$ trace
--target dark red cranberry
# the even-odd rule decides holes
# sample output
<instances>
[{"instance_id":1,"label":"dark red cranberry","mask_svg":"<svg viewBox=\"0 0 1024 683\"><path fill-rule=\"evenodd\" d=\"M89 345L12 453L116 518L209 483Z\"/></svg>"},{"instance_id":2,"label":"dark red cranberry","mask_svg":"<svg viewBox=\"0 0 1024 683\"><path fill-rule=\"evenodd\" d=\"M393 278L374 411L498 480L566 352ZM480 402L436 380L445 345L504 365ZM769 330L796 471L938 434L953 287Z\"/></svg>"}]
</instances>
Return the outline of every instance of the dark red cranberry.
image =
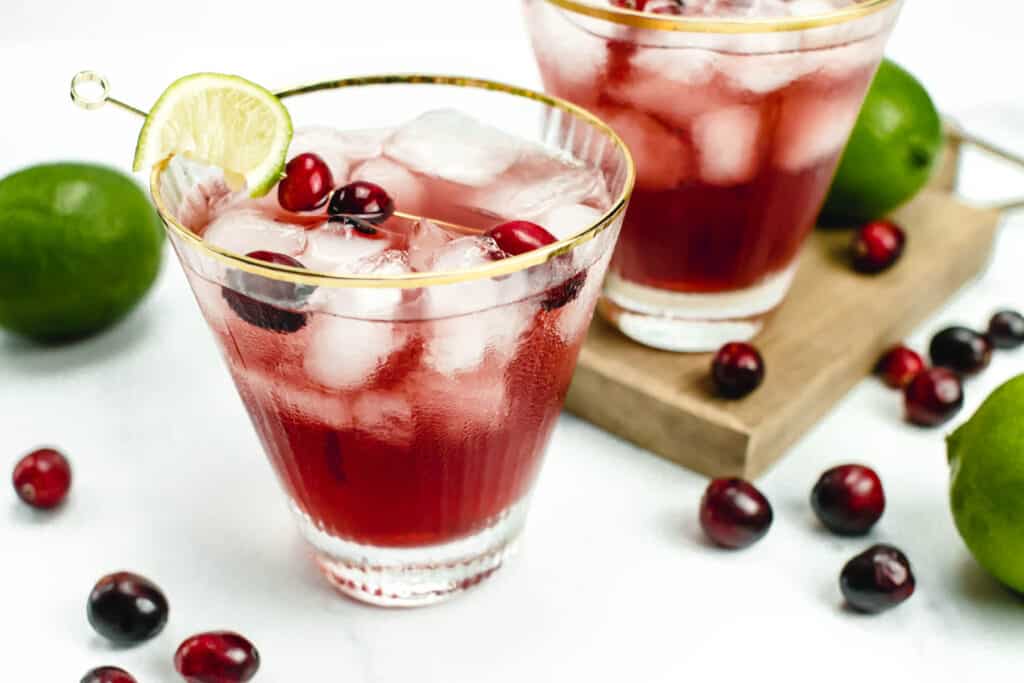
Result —
<instances>
[{"instance_id":1,"label":"dark red cranberry","mask_svg":"<svg viewBox=\"0 0 1024 683\"><path fill-rule=\"evenodd\" d=\"M718 391L722 396L735 399L744 397L759 387L765 377L765 368L763 360L757 349L750 344L739 342L732 342L721 347L714 357L712 364L712 376Z\"/></svg>"},{"instance_id":2,"label":"dark red cranberry","mask_svg":"<svg viewBox=\"0 0 1024 683\"><path fill-rule=\"evenodd\" d=\"M87 604L87 620L99 634L116 644L137 644L153 638L161 632L168 619L169 605L162 591L153 583L144 577L130 572L117 572L101 578L91 591Z\"/></svg>"},{"instance_id":3,"label":"dark red cranberry","mask_svg":"<svg viewBox=\"0 0 1024 683\"><path fill-rule=\"evenodd\" d=\"M979 373L989 365L993 349L991 341L984 335L962 326L953 326L940 331L932 338L929 349L932 365L948 368L962 375L973 375Z\"/></svg>"},{"instance_id":4,"label":"dark red cranberry","mask_svg":"<svg viewBox=\"0 0 1024 683\"><path fill-rule=\"evenodd\" d=\"M995 347L1001 349L1015 349L1024 344L1024 317L1019 312L1011 310L1002 310L993 315L990 321L987 336Z\"/></svg>"},{"instance_id":5,"label":"dark red cranberry","mask_svg":"<svg viewBox=\"0 0 1024 683\"><path fill-rule=\"evenodd\" d=\"M72 477L70 465L66 458L55 449L43 448L34 451L23 457L15 466L12 479L14 487L19 497L27 504L38 509L51 509L57 507L66 497L70 488Z\"/></svg>"},{"instance_id":6,"label":"dark red cranberry","mask_svg":"<svg viewBox=\"0 0 1024 683\"><path fill-rule=\"evenodd\" d=\"M753 485L741 479L714 479L707 488L700 503L700 522L705 534L718 545L732 549L738 549L746 547L761 539L768 531L772 523L773 513L770 503Z\"/></svg>"},{"instance_id":7,"label":"dark red cranberry","mask_svg":"<svg viewBox=\"0 0 1024 683\"><path fill-rule=\"evenodd\" d=\"M905 232L896 224L887 220L871 221L859 229L855 236L853 243L853 265L856 270L863 273L877 273L890 267L898 260L904 249L906 241Z\"/></svg>"},{"instance_id":8,"label":"dark red cranberry","mask_svg":"<svg viewBox=\"0 0 1024 683\"><path fill-rule=\"evenodd\" d=\"M281 207L292 212L312 211L323 205L334 186L332 174L326 163L317 154L305 153L295 157L288 162L285 168L285 176L280 182L278 188L278 200Z\"/></svg>"},{"instance_id":9,"label":"dark red cranberry","mask_svg":"<svg viewBox=\"0 0 1024 683\"><path fill-rule=\"evenodd\" d=\"M908 559L901 551L889 545L879 544L873 546L850 560L844 567L840 576L840 588L849 606L859 611L869 613L878 613L896 606L908 599L913 594L915 587L915 579Z\"/></svg>"},{"instance_id":10,"label":"dark red cranberry","mask_svg":"<svg viewBox=\"0 0 1024 683\"><path fill-rule=\"evenodd\" d=\"M334 215L328 219L331 224L347 226L352 228L354 232L362 236L377 239L381 239L385 237L382 231L373 225L375 224L360 217L345 215Z\"/></svg>"},{"instance_id":11,"label":"dark red cranberry","mask_svg":"<svg viewBox=\"0 0 1024 683\"><path fill-rule=\"evenodd\" d=\"M857 536L867 534L881 517L885 508L885 497L881 481L876 473L870 468L858 465L843 465L829 470L823 473L811 492L811 505L821 522L831 531L839 535Z\"/></svg>"},{"instance_id":12,"label":"dark red cranberry","mask_svg":"<svg viewBox=\"0 0 1024 683\"><path fill-rule=\"evenodd\" d=\"M542 308L546 311L552 311L563 307L577 299L580 293L585 285L587 276L587 271L582 271L564 282L548 290L545 294L545 298L541 304Z\"/></svg>"},{"instance_id":13,"label":"dark red cranberry","mask_svg":"<svg viewBox=\"0 0 1024 683\"><path fill-rule=\"evenodd\" d=\"M230 307L240 318L248 323L269 331L285 334L293 333L303 328L308 321L305 313L287 310L269 304L227 287L222 287L222 296ZM287 282L275 280L239 271L234 279L238 288L265 296L273 300L286 301L299 301L310 293L310 289ZM266 251L257 251L247 254L248 257L274 264L298 268L304 267L301 262L287 255Z\"/></svg>"},{"instance_id":14,"label":"dark red cranberry","mask_svg":"<svg viewBox=\"0 0 1024 683\"><path fill-rule=\"evenodd\" d=\"M683 4L678 0L611 0L611 4L617 7L639 11L644 11L657 14L662 14L679 15L683 14Z\"/></svg>"},{"instance_id":15,"label":"dark red cranberry","mask_svg":"<svg viewBox=\"0 0 1024 683\"><path fill-rule=\"evenodd\" d=\"M527 221L514 221L501 224L491 229L486 234L494 239L502 250L511 255L517 255L529 252L557 241L557 239L543 227Z\"/></svg>"},{"instance_id":16,"label":"dark red cranberry","mask_svg":"<svg viewBox=\"0 0 1024 683\"><path fill-rule=\"evenodd\" d=\"M395 208L393 200L383 188L376 184L364 181L355 181L336 190L331 197L328 209L329 215L344 215L353 216L371 223L379 223L385 221L393 215Z\"/></svg>"},{"instance_id":17,"label":"dark red cranberry","mask_svg":"<svg viewBox=\"0 0 1024 683\"><path fill-rule=\"evenodd\" d=\"M137 683L136 679L127 672L120 668L109 666L105 666L91 670L81 679L80 683Z\"/></svg>"},{"instance_id":18,"label":"dark red cranberry","mask_svg":"<svg viewBox=\"0 0 1024 683\"><path fill-rule=\"evenodd\" d=\"M883 355L876 366L875 371L889 387L896 389L902 389L912 381L914 377L926 367L923 358L915 351L903 345L899 345L892 348Z\"/></svg>"},{"instance_id":19,"label":"dark red cranberry","mask_svg":"<svg viewBox=\"0 0 1024 683\"><path fill-rule=\"evenodd\" d=\"M253 678L258 670L260 662L258 651L247 639L237 633L223 631L197 634L185 640L179 647L175 655L175 668L190 683L243 683Z\"/></svg>"},{"instance_id":20,"label":"dark red cranberry","mask_svg":"<svg viewBox=\"0 0 1024 683\"><path fill-rule=\"evenodd\" d=\"M962 385L959 377L949 369L938 367L920 372L905 389L904 395L907 419L912 423L922 426L937 426L951 419L962 407L964 400Z\"/></svg>"}]
</instances>

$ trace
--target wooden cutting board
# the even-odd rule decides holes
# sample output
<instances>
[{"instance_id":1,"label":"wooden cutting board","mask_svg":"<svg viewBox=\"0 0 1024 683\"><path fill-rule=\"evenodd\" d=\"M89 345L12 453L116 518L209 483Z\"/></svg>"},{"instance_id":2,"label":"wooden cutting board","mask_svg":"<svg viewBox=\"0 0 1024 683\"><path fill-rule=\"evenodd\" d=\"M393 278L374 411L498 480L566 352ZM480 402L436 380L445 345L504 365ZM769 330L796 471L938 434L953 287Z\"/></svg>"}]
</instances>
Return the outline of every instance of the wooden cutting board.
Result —
<instances>
[{"instance_id":1,"label":"wooden cutting board","mask_svg":"<svg viewBox=\"0 0 1024 683\"><path fill-rule=\"evenodd\" d=\"M766 381L755 393L740 401L728 401L715 397L709 374L711 354L677 354L650 349L630 341L602 320L595 319L583 349L567 402L568 410L652 452L707 475L756 477L774 463L854 385L867 376L883 349L902 338L984 268L991 251L1000 213L971 207L953 197L959 151L952 145L933 184L894 216L908 231L908 247L897 266L879 276L855 274L845 261L850 232L817 230L804 248L798 273L789 297L755 341L766 361Z\"/></svg>"}]
</instances>

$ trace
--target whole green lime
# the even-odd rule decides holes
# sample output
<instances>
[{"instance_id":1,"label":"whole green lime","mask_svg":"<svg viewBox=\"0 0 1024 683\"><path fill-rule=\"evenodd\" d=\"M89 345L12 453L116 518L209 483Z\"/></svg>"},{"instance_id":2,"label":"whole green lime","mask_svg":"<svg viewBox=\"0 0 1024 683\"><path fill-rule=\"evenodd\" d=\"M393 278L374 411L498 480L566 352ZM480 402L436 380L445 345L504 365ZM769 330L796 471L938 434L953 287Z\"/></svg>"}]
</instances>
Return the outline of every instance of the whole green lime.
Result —
<instances>
[{"instance_id":1,"label":"whole green lime","mask_svg":"<svg viewBox=\"0 0 1024 683\"><path fill-rule=\"evenodd\" d=\"M27 168L0 180L0 327L35 340L48 342L80 338L107 327L132 309L153 284L160 267L163 238L162 225L146 196L132 178L113 169L82 163L54 163Z\"/></svg>"},{"instance_id":2,"label":"whole green lime","mask_svg":"<svg viewBox=\"0 0 1024 683\"><path fill-rule=\"evenodd\" d=\"M1004 384L990 395L970 420L953 433L946 442L952 472L950 501L955 523L965 543L978 562L997 579L1018 592L1024 592L1024 418L1024 374Z\"/></svg>"},{"instance_id":3,"label":"whole green lime","mask_svg":"<svg viewBox=\"0 0 1024 683\"><path fill-rule=\"evenodd\" d=\"M917 194L929 180L943 147L942 123L935 106L924 87L909 73L891 61L885 60L881 65L867 95L822 211L821 222L827 225L855 225L882 217Z\"/></svg>"}]
</instances>

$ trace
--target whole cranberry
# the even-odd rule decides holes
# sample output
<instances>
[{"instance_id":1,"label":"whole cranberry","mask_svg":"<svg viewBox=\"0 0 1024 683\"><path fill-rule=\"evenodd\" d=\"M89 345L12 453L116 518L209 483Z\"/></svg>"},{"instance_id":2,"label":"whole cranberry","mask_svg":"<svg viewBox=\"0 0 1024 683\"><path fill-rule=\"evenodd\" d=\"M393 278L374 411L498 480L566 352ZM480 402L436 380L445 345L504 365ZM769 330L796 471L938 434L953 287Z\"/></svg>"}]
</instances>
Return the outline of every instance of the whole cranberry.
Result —
<instances>
[{"instance_id":1,"label":"whole cranberry","mask_svg":"<svg viewBox=\"0 0 1024 683\"><path fill-rule=\"evenodd\" d=\"M915 579L908 559L901 551L889 545L879 544L873 546L850 560L843 568L840 577L840 588L849 606L861 612L876 613L884 611L902 603L912 595L915 589Z\"/></svg>"},{"instance_id":2,"label":"whole cranberry","mask_svg":"<svg viewBox=\"0 0 1024 683\"><path fill-rule=\"evenodd\" d=\"M328 208L328 214L333 216L340 215L353 216L371 223L382 223L393 215L395 208L394 201L382 187L376 184L365 181L355 181L340 188L332 194Z\"/></svg>"},{"instance_id":3,"label":"whole cranberry","mask_svg":"<svg viewBox=\"0 0 1024 683\"><path fill-rule=\"evenodd\" d=\"M541 304L542 308L547 311L551 311L559 309L576 300L586 283L587 275L587 271L584 270L569 278L562 283L551 288L545 293L545 297Z\"/></svg>"},{"instance_id":4,"label":"whole cranberry","mask_svg":"<svg viewBox=\"0 0 1024 683\"><path fill-rule=\"evenodd\" d=\"M501 224L489 230L486 234L494 239L502 250L511 255L517 255L529 252L546 245L556 242L557 238L540 225L526 221L513 221Z\"/></svg>"},{"instance_id":5,"label":"whole cranberry","mask_svg":"<svg viewBox=\"0 0 1024 683\"><path fill-rule=\"evenodd\" d=\"M137 644L153 638L162 631L168 619L169 605L162 591L155 584L144 577L130 572L117 572L101 578L92 589L87 602L87 615L89 623L100 635L117 644Z\"/></svg>"},{"instance_id":6,"label":"whole cranberry","mask_svg":"<svg viewBox=\"0 0 1024 683\"><path fill-rule=\"evenodd\" d=\"M307 324L307 315L301 312L286 310L261 301L228 287L222 287L222 295L229 306L241 319L250 324L269 331L284 334L295 333ZM272 299L284 301L297 301L309 293L293 283L269 279L243 272L237 274L237 286L247 291L258 292ZM256 251L248 253L248 257L269 263L303 269L303 264L296 259L284 254L266 251Z\"/></svg>"},{"instance_id":7,"label":"whole cranberry","mask_svg":"<svg viewBox=\"0 0 1024 683\"><path fill-rule=\"evenodd\" d=\"M850 464L832 468L822 474L811 493L811 505L821 522L830 530L839 535L857 536L867 534L881 517L885 508L885 496L880 478L872 469L859 465Z\"/></svg>"},{"instance_id":8,"label":"whole cranberry","mask_svg":"<svg viewBox=\"0 0 1024 683\"><path fill-rule=\"evenodd\" d=\"M127 672L120 668L109 666L105 666L91 670L81 679L80 683L137 683L136 679Z\"/></svg>"},{"instance_id":9,"label":"whole cranberry","mask_svg":"<svg viewBox=\"0 0 1024 683\"><path fill-rule=\"evenodd\" d=\"M984 335L962 326L953 326L940 331L931 340L929 351L933 365L946 367L962 375L973 375L979 373L989 365L993 351L992 342Z\"/></svg>"},{"instance_id":10,"label":"whole cranberry","mask_svg":"<svg viewBox=\"0 0 1024 683\"><path fill-rule=\"evenodd\" d=\"M220 631L194 635L182 642L176 652L174 660L176 669L189 683L243 683L254 677L260 665L260 658L257 650L246 638L234 632Z\"/></svg>"},{"instance_id":11,"label":"whole cranberry","mask_svg":"<svg viewBox=\"0 0 1024 683\"><path fill-rule=\"evenodd\" d=\"M719 394L727 398L737 399L748 395L760 386L765 376L765 367L763 359L757 349L750 344L739 342L732 342L724 345L715 355L712 362L712 376Z\"/></svg>"},{"instance_id":12,"label":"whole cranberry","mask_svg":"<svg viewBox=\"0 0 1024 683\"><path fill-rule=\"evenodd\" d=\"M864 273L878 273L891 267L901 256L905 246L906 238L905 232L896 224L887 220L876 220L868 223L859 229L854 238L852 247L854 268L858 271Z\"/></svg>"},{"instance_id":13,"label":"whole cranberry","mask_svg":"<svg viewBox=\"0 0 1024 683\"><path fill-rule=\"evenodd\" d=\"M920 372L904 390L904 398L907 418L910 422L922 426L936 426L944 423L953 417L962 407L964 400L962 385L959 377L949 369L938 367Z\"/></svg>"},{"instance_id":14,"label":"whole cranberry","mask_svg":"<svg viewBox=\"0 0 1024 683\"><path fill-rule=\"evenodd\" d=\"M700 504L700 523L705 533L717 544L726 548L737 549L746 547L761 539L768 532L773 520L773 513L770 503L761 492L748 482L738 478L714 479L706 489Z\"/></svg>"},{"instance_id":15,"label":"whole cranberry","mask_svg":"<svg viewBox=\"0 0 1024 683\"><path fill-rule=\"evenodd\" d=\"M917 352L903 345L898 345L886 352L879 360L876 366L875 371L890 388L901 389L911 382L916 375L926 368L924 360Z\"/></svg>"},{"instance_id":16,"label":"whole cranberry","mask_svg":"<svg viewBox=\"0 0 1024 683\"><path fill-rule=\"evenodd\" d=\"M285 168L285 176L278 185L278 200L281 207L292 212L312 211L323 205L327 200L329 194L333 188L334 182L330 169L323 159L311 152L298 155L289 161Z\"/></svg>"},{"instance_id":17,"label":"whole cranberry","mask_svg":"<svg viewBox=\"0 0 1024 683\"><path fill-rule=\"evenodd\" d=\"M648 0L647 4L644 11L655 14L680 16L684 14L684 6L681 0Z\"/></svg>"},{"instance_id":18,"label":"whole cranberry","mask_svg":"<svg viewBox=\"0 0 1024 683\"><path fill-rule=\"evenodd\" d=\"M23 457L15 466L12 479L15 490L23 502L35 508L45 510L57 507L66 497L71 486L72 474L69 462L59 451L51 448L43 448L34 451Z\"/></svg>"},{"instance_id":19,"label":"whole cranberry","mask_svg":"<svg viewBox=\"0 0 1024 683\"><path fill-rule=\"evenodd\" d=\"M658 14L682 15L684 11L683 3L679 0L611 0L613 5L621 8Z\"/></svg>"},{"instance_id":20,"label":"whole cranberry","mask_svg":"<svg viewBox=\"0 0 1024 683\"><path fill-rule=\"evenodd\" d=\"M1002 310L993 315L989 323L987 336L995 347L1001 349L1015 349L1024 344L1024 317L1019 312L1011 310Z\"/></svg>"}]
</instances>

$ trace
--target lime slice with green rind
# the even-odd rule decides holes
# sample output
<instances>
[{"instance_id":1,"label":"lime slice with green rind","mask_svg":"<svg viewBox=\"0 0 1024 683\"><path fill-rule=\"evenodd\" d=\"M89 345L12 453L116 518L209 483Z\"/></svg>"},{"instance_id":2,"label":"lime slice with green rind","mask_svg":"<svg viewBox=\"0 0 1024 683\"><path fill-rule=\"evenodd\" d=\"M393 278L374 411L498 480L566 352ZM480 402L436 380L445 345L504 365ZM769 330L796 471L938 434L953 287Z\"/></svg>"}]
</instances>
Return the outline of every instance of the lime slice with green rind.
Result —
<instances>
[{"instance_id":1,"label":"lime slice with green rind","mask_svg":"<svg viewBox=\"0 0 1024 683\"><path fill-rule=\"evenodd\" d=\"M211 73L198 73L178 79L165 90L151 110L139 135L133 166L136 171L146 169L172 155L182 155L200 162L223 169L229 180L243 179L252 197L264 196L281 177L293 131L290 115L280 100L268 90L239 76Z\"/></svg>"}]
</instances>

